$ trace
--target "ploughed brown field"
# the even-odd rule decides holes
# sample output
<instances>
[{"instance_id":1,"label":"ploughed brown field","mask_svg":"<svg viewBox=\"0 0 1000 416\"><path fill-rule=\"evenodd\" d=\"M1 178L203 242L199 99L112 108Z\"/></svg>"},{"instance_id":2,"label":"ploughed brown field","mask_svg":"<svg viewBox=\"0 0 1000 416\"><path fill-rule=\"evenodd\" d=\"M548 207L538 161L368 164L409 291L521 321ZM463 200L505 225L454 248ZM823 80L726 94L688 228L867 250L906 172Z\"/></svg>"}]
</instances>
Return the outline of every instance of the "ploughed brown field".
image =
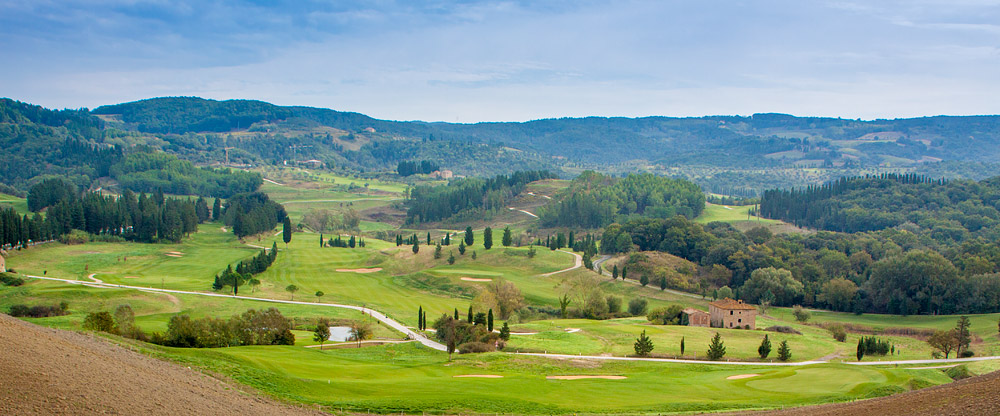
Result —
<instances>
[{"instance_id":1,"label":"ploughed brown field","mask_svg":"<svg viewBox=\"0 0 1000 416\"><path fill-rule=\"evenodd\" d=\"M95 414L178 415L208 414L217 415L312 415L320 412L280 404L242 388L185 367L151 358L90 335L38 326L0 313L0 415L72 415Z\"/></svg>"},{"instance_id":2,"label":"ploughed brown field","mask_svg":"<svg viewBox=\"0 0 1000 416\"><path fill-rule=\"evenodd\" d=\"M858 415L895 416L936 416L940 415L961 416L1000 415L1000 370L992 373L928 388L884 397L853 402L810 406L778 411L756 412L742 412L729 415L736 416L813 416Z\"/></svg>"}]
</instances>

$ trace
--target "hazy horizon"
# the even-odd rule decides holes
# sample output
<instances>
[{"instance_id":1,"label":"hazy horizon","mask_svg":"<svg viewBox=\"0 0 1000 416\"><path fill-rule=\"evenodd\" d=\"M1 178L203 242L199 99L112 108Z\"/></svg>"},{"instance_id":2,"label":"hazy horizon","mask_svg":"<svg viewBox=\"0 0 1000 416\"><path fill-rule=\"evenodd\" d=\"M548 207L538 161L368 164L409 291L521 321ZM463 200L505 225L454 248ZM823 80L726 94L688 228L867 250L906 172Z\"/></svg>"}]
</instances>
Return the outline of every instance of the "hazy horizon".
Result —
<instances>
[{"instance_id":1,"label":"hazy horizon","mask_svg":"<svg viewBox=\"0 0 1000 416\"><path fill-rule=\"evenodd\" d=\"M233 1L140 3L128 0L57 2L0 1L0 51L7 64L0 69L0 95L52 108L88 108L162 96L195 96L214 99L255 99L279 105L301 105L362 113L380 119L475 123L570 117L691 117L769 113L868 120L948 115L1000 114L1000 82L1000 1L764 2L740 3L719 2L479 2L475 1L314 3L289 1L263 5Z\"/></svg>"}]
</instances>

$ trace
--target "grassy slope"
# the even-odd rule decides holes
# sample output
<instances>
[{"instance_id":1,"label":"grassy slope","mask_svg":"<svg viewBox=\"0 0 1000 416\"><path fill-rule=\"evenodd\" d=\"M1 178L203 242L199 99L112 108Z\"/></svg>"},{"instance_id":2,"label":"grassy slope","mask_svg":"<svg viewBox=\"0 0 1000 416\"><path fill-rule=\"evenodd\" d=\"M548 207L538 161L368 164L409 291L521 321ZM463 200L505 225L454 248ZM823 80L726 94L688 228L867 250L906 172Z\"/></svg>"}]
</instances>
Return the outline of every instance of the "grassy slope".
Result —
<instances>
[{"instance_id":1,"label":"grassy slope","mask_svg":"<svg viewBox=\"0 0 1000 416\"><path fill-rule=\"evenodd\" d=\"M30 215L27 204L26 199L16 197L11 195L5 194L0 194L0 207L13 207L19 214L24 215Z\"/></svg>"}]
</instances>

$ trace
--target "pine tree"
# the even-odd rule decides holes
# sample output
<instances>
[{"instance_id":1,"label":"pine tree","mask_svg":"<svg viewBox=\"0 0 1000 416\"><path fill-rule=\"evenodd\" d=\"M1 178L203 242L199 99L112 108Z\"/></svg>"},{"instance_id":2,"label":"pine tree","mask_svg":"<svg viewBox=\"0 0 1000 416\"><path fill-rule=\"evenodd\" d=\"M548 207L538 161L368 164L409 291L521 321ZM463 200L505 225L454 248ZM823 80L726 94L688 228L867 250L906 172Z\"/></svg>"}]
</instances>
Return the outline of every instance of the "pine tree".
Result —
<instances>
[{"instance_id":1,"label":"pine tree","mask_svg":"<svg viewBox=\"0 0 1000 416\"><path fill-rule=\"evenodd\" d=\"M621 277L624 281L626 279L627 275L627 266L623 266L621 273Z\"/></svg>"},{"instance_id":2,"label":"pine tree","mask_svg":"<svg viewBox=\"0 0 1000 416\"><path fill-rule=\"evenodd\" d=\"M434 259L440 259L442 255L442 247L439 243L435 248L434 255L433 254Z\"/></svg>"},{"instance_id":3,"label":"pine tree","mask_svg":"<svg viewBox=\"0 0 1000 416\"><path fill-rule=\"evenodd\" d=\"M471 256L471 258L474 260L478 259L477 258L477 253L474 249Z\"/></svg>"},{"instance_id":4,"label":"pine tree","mask_svg":"<svg viewBox=\"0 0 1000 416\"><path fill-rule=\"evenodd\" d=\"M962 355L963 351L967 350L971 341L971 337L969 329L970 325L970 322L967 316L961 316L957 322L955 330L956 346L956 357L960 358L964 358Z\"/></svg>"},{"instance_id":5,"label":"pine tree","mask_svg":"<svg viewBox=\"0 0 1000 416\"><path fill-rule=\"evenodd\" d=\"M464 255L466 251L466 246L464 241L460 241L460 244L458 249L460 254L460 255Z\"/></svg>"},{"instance_id":6,"label":"pine tree","mask_svg":"<svg viewBox=\"0 0 1000 416\"><path fill-rule=\"evenodd\" d=\"M505 321L502 326L500 330L500 339L505 340L503 341L508 341L510 336L510 329L507 322Z\"/></svg>"},{"instance_id":7,"label":"pine tree","mask_svg":"<svg viewBox=\"0 0 1000 416\"><path fill-rule=\"evenodd\" d=\"M617 264L613 266L612 272L613 280L615 280L618 278L619 274L619 270Z\"/></svg>"},{"instance_id":8,"label":"pine tree","mask_svg":"<svg viewBox=\"0 0 1000 416\"><path fill-rule=\"evenodd\" d=\"M714 361L723 358L726 352L726 349L719 333L717 331L711 342L708 350L707 355L709 359Z\"/></svg>"},{"instance_id":9,"label":"pine tree","mask_svg":"<svg viewBox=\"0 0 1000 416\"><path fill-rule=\"evenodd\" d=\"M417 254L419 251L419 245L417 240L415 238L413 241L412 249L413 254Z\"/></svg>"},{"instance_id":10,"label":"pine tree","mask_svg":"<svg viewBox=\"0 0 1000 416\"><path fill-rule=\"evenodd\" d=\"M509 226L505 227L502 239L502 246L507 247L511 246L513 241L511 231Z\"/></svg>"},{"instance_id":11,"label":"pine tree","mask_svg":"<svg viewBox=\"0 0 1000 416\"><path fill-rule=\"evenodd\" d=\"M635 353L640 356L646 356L655 348L650 338L646 335L646 331L644 329L639 338L635 341L634 346Z\"/></svg>"},{"instance_id":12,"label":"pine tree","mask_svg":"<svg viewBox=\"0 0 1000 416\"><path fill-rule=\"evenodd\" d=\"M758 349L758 354L761 359L766 359L769 355L771 351L771 344L769 338L766 333Z\"/></svg>"},{"instance_id":13,"label":"pine tree","mask_svg":"<svg viewBox=\"0 0 1000 416\"><path fill-rule=\"evenodd\" d=\"M779 360L783 361L787 361L791 358L792 354L787 344L787 341L783 340L780 344L778 350L778 356Z\"/></svg>"},{"instance_id":14,"label":"pine tree","mask_svg":"<svg viewBox=\"0 0 1000 416\"><path fill-rule=\"evenodd\" d=\"M450 251L450 254L448 260L447 260L449 265L453 265L455 263L456 259L453 251Z\"/></svg>"},{"instance_id":15,"label":"pine tree","mask_svg":"<svg viewBox=\"0 0 1000 416\"><path fill-rule=\"evenodd\" d=\"M444 240L444 245L446 245L446 246L451 244L450 237L450 233L446 233L446 236Z\"/></svg>"},{"instance_id":16,"label":"pine tree","mask_svg":"<svg viewBox=\"0 0 1000 416\"><path fill-rule=\"evenodd\" d=\"M465 233L464 240L466 246L470 246L474 244L474 236L473 231L471 226L467 226Z\"/></svg>"}]
</instances>

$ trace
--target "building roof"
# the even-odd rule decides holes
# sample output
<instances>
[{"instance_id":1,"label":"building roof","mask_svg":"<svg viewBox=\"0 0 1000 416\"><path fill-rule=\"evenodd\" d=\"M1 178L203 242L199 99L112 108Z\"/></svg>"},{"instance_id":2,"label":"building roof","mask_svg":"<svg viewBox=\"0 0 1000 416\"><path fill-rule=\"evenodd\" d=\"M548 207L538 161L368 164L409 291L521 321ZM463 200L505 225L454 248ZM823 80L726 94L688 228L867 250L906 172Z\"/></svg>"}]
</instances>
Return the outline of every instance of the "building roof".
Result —
<instances>
[{"instance_id":1,"label":"building roof","mask_svg":"<svg viewBox=\"0 0 1000 416\"><path fill-rule=\"evenodd\" d=\"M742 300L734 300L729 298L725 298L711 303L709 305L720 309L731 310L756 310L756 308L752 305L744 303Z\"/></svg>"},{"instance_id":2,"label":"building roof","mask_svg":"<svg viewBox=\"0 0 1000 416\"><path fill-rule=\"evenodd\" d=\"M689 315L700 314L708 314L708 312L688 307L690 308L686 308L681 312Z\"/></svg>"}]
</instances>

